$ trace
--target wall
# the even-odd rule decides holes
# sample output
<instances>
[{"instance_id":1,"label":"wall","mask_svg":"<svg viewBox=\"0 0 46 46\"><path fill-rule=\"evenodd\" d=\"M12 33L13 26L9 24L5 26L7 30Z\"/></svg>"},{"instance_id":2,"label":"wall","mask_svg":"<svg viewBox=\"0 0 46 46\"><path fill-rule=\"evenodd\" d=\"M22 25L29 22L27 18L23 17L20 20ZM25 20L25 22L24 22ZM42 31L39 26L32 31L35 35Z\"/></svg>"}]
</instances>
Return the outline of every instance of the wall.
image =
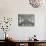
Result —
<instances>
[{"instance_id":1,"label":"wall","mask_svg":"<svg viewBox=\"0 0 46 46\"><path fill-rule=\"evenodd\" d=\"M45 28L44 28L45 27L45 22L46 20L45 20L45 15L46 15L45 11L46 12L46 8L43 7L40 7L40 8L34 8L30 6L29 1L28 0L0 0L0 16L1 16L0 18L4 16L6 16L6 17L13 17L13 22L12 22L12 25L10 31L7 32L10 33L13 37L15 37L17 40L26 40L29 39L29 37L32 37L35 34L37 35L37 37L39 40L44 40L45 39L45 35L46 33L45 33ZM20 27L18 26L18 14L20 13L20 14L34 14L35 15L35 26L34 27ZM0 39L2 39L4 37L0 36ZM2 35L1 33L3 33L2 31L0 31L1 33L0 33ZM45 34L44 33L45 33Z\"/></svg>"}]
</instances>

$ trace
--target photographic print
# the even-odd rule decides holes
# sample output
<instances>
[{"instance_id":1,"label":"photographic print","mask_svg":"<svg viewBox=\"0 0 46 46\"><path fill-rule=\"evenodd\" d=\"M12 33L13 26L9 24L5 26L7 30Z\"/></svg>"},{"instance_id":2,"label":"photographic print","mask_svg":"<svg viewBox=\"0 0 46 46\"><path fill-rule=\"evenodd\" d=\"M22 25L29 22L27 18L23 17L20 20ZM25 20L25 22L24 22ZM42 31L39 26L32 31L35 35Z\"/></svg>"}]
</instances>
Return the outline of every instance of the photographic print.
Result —
<instances>
[{"instance_id":1,"label":"photographic print","mask_svg":"<svg viewBox=\"0 0 46 46\"><path fill-rule=\"evenodd\" d=\"M40 7L43 3L43 0L29 0L29 4L33 7L36 8Z\"/></svg>"},{"instance_id":2,"label":"photographic print","mask_svg":"<svg viewBox=\"0 0 46 46\"><path fill-rule=\"evenodd\" d=\"M35 21L34 14L18 14L18 26L34 26Z\"/></svg>"}]
</instances>

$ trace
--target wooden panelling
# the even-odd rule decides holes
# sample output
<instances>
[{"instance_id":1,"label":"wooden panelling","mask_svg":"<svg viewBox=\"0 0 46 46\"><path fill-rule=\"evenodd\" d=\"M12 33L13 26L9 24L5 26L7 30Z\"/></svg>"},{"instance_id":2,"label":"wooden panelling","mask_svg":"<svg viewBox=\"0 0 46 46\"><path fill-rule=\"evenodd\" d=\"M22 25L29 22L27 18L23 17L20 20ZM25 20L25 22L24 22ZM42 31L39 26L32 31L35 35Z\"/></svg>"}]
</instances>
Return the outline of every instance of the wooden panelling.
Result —
<instances>
[{"instance_id":1,"label":"wooden panelling","mask_svg":"<svg viewBox=\"0 0 46 46\"><path fill-rule=\"evenodd\" d=\"M46 46L46 43L43 43L43 46Z\"/></svg>"},{"instance_id":2,"label":"wooden panelling","mask_svg":"<svg viewBox=\"0 0 46 46\"><path fill-rule=\"evenodd\" d=\"M18 43L16 43L16 46L20 46L20 44Z\"/></svg>"},{"instance_id":3,"label":"wooden panelling","mask_svg":"<svg viewBox=\"0 0 46 46\"><path fill-rule=\"evenodd\" d=\"M41 44L38 44L38 46L43 46L43 43L39 43Z\"/></svg>"},{"instance_id":4,"label":"wooden panelling","mask_svg":"<svg viewBox=\"0 0 46 46\"><path fill-rule=\"evenodd\" d=\"M24 46L28 46L28 43L24 43Z\"/></svg>"},{"instance_id":5,"label":"wooden panelling","mask_svg":"<svg viewBox=\"0 0 46 46\"><path fill-rule=\"evenodd\" d=\"M39 43L38 46L46 46L46 43Z\"/></svg>"}]
</instances>

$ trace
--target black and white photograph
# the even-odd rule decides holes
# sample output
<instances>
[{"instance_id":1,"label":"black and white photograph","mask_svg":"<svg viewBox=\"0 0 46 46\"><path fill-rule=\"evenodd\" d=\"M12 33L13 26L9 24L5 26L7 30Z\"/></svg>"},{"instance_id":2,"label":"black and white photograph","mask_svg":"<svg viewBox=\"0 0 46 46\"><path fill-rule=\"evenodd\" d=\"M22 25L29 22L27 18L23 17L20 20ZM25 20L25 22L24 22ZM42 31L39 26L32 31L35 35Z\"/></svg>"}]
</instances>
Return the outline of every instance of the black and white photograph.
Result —
<instances>
[{"instance_id":1,"label":"black and white photograph","mask_svg":"<svg viewBox=\"0 0 46 46\"><path fill-rule=\"evenodd\" d=\"M18 14L18 26L34 26L35 21L35 17L34 14Z\"/></svg>"},{"instance_id":2,"label":"black and white photograph","mask_svg":"<svg viewBox=\"0 0 46 46\"><path fill-rule=\"evenodd\" d=\"M38 7L42 6L43 2L43 0L29 0L29 4L34 8L40 8Z\"/></svg>"}]
</instances>

